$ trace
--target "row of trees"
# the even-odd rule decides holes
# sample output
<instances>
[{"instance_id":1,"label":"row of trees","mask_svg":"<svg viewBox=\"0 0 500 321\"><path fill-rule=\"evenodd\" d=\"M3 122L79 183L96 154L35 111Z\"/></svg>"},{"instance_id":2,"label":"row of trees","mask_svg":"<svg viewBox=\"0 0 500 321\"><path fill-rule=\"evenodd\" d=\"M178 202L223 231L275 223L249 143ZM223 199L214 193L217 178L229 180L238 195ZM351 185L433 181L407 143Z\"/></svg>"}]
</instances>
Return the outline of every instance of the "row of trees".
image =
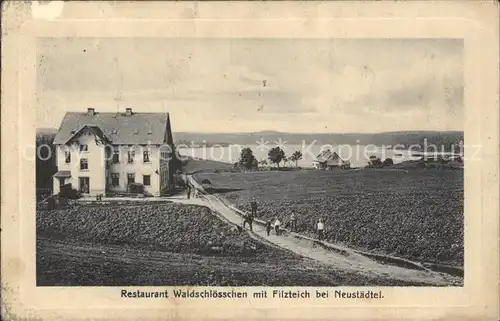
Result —
<instances>
[{"instance_id":1,"label":"row of trees","mask_svg":"<svg viewBox=\"0 0 500 321\"><path fill-rule=\"evenodd\" d=\"M261 166L266 166L269 164L275 164L279 170L281 162L286 166L290 162L294 162L296 167L298 167L298 161L302 159L303 155L300 151L296 151L289 157L287 157L284 151L279 147L275 147L270 149L268 153L268 159L266 159L259 161L254 157L253 151L249 148L245 148L241 151L239 160L237 164L242 167L246 169L255 169Z\"/></svg>"},{"instance_id":2,"label":"row of trees","mask_svg":"<svg viewBox=\"0 0 500 321\"><path fill-rule=\"evenodd\" d=\"M379 157L373 156L371 156L369 161L368 163L368 167L379 167L390 166L394 164L393 160L390 158L386 158L383 162Z\"/></svg>"},{"instance_id":3,"label":"row of trees","mask_svg":"<svg viewBox=\"0 0 500 321\"><path fill-rule=\"evenodd\" d=\"M36 187L41 188L52 187L52 176L57 172L57 167L55 161L55 149L53 145L55 134L39 133L36 137L36 151L39 151L39 157L36 157Z\"/></svg>"}]
</instances>

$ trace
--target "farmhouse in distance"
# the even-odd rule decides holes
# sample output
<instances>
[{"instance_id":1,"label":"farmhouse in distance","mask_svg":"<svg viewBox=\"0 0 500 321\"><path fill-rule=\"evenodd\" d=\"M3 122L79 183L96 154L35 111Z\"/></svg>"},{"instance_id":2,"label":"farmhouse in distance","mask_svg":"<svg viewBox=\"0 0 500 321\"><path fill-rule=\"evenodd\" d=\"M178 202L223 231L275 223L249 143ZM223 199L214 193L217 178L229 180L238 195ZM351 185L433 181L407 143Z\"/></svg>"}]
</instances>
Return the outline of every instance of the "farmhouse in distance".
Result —
<instances>
[{"instance_id":1,"label":"farmhouse in distance","mask_svg":"<svg viewBox=\"0 0 500 321\"><path fill-rule=\"evenodd\" d=\"M67 112L54 139L57 172L53 177L53 193L57 194L64 187L74 188L84 195L93 196L113 192L129 192L130 186L142 185L145 191L155 196L160 196L173 188L173 170L175 155L169 113L134 113L131 108L126 108L125 113L106 113L96 112L94 108L88 108L87 112Z\"/></svg>"},{"instance_id":2,"label":"farmhouse in distance","mask_svg":"<svg viewBox=\"0 0 500 321\"><path fill-rule=\"evenodd\" d=\"M336 152L332 152L330 149L326 149L319 154L315 159L312 164L315 169L331 170L336 168L345 169L350 168L350 162L342 159Z\"/></svg>"}]
</instances>

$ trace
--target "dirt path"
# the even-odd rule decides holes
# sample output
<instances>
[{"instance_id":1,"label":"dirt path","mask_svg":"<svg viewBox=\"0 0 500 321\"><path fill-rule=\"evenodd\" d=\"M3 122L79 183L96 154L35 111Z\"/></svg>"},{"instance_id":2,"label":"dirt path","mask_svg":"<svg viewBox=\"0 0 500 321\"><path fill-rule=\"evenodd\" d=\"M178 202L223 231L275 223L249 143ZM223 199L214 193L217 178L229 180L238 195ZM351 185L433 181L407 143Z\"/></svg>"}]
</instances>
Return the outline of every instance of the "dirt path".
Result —
<instances>
[{"instance_id":1,"label":"dirt path","mask_svg":"<svg viewBox=\"0 0 500 321\"><path fill-rule=\"evenodd\" d=\"M344 247L338 251L327 249L315 243L313 239L300 238L296 237L291 234L287 234L278 236L272 233L269 237L263 226L254 223L253 229L253 233L275 245L320 262L331 265L337 269L356 272L362 274L383 277L388 277L408 281L414 281L426 283L433 285L460 285L464 282L462 278L453 276L424 269L419 270L407 268L381 263L360 254L350 248ZM231 223L240 225L242 222L242 218L235 209L231 208L214 195L204 194L199 198L206 205L216 211ZM204 191L202 186L191 177L190 178L191 183L199 190Z\"/></svg>"}]
</instances>

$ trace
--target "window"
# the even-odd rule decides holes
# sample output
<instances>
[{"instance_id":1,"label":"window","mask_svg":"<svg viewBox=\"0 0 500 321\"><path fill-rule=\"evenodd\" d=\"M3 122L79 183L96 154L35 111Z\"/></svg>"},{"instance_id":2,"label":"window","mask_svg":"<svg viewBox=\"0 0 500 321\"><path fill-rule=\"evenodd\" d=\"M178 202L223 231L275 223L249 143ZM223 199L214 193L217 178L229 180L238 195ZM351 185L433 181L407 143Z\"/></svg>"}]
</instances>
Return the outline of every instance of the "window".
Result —
<instances>
[{"instance_id":1,"label":"window","mask_svg":"<svg viewBox=\"0 0 500 321\"><path fill-rule=\"evenodd\" d=\"M143 154L143 159L144 163L149 163L150 161L150 152L148 151L144 151Z\"/></svg>"},{"instance_id":2,"label":"window","mask_svg":"<svg viewBox=\"0 0 500 321\"><path fill-rule=\"evenodd\" d=\"M71 163L71 153L70 151L66 151L65 154L65 163Z\"/></svg>"},{"instance_id":3,"label":"window","mask_svg":"<svg viewBox=\"0 0 500 321\"><path fill-rule=\"evenodd\" d=\"M150 175L143 175L143 185L146 186L150 186L151 182L150 179Z\"/></svg>"},{"instance_id":4,"label":"window","mask_svg":"<svg viewBox=\"0 0 500 321\"><path fill-rule=\"evenodd\" d=\"M111 186L114 187L119 187L119 173L111 173Z\"/></svg>"},{"instance_id":5,"label":"window","mask_svg":"<svg viewBox=\"0 0 500 321\"><path fill-rule=\"evenodd\" d=\"M83 151L88 151L88 145L84 144L80 144L80 149L81 153Z\"/></svg>"},{"instance_id":6,"label":"window","mask_svg":"<svg viewBox=\"0 0 500 321\"><path fill-rule=\"evenodd\" d=\"M129 151L128 154L128 162L129 164L133 164L134 162L135 152L133 151Z\"/></svg>"},{"instance_id":7,"label":"window","mask_svg":"<svg viewBox=\"0 0 500 321\"><path fill-rule=\"evenodd\" d=\"M113 153L113 156L112 160L113 164L118 164L119 162L119 150L115 150Z\"/></svg>"},{"instance_id":8,"label":"window","mask_svg":"<svg viewBox=\"0 0 500 321\"><path fill-rule=\"evenodd\" d=\"M90 178L88 177L79 177L79 181L80 191L83 193L89 193L90 187Z\"/></svg>"},{"instance_id":9,"label":"window","mask_svg":"<svg viewBox=\"0 0 500 321\"><path fill-rule=\"evenodd\" d=\"M128 174L127 175L127 185L129 185L135 183L135 174L131 173L130 173Z\"/></svg>"},{"instance_id":10,"label":"window","mask_svg":"<svg viewBox=\"0 0 500 321\"><path fill-rule=\"evenodd\" d=\"M80 170L88 170L88 159L82 159L84 158L80 159Z\"/></svg>"}]
</instances>

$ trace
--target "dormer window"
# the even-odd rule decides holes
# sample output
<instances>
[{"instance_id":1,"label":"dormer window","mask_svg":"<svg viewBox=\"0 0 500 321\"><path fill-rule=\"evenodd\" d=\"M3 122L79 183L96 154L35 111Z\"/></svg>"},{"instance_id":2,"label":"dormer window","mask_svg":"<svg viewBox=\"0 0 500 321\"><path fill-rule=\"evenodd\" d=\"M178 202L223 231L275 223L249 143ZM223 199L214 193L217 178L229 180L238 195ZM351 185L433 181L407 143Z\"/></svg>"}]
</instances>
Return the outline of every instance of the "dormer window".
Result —
<instances>
[{"instance_id":1,"label":"dormer window","mask_svg":"<svg viewBox=\"0 0 500 321\"><path fill-rule=\"evenodd\" d=\"M79 147L80 152L86 151L84 152L88 151L88 145L86 144L80 144L80 149Z\"/></svg>"}]
</instances>

